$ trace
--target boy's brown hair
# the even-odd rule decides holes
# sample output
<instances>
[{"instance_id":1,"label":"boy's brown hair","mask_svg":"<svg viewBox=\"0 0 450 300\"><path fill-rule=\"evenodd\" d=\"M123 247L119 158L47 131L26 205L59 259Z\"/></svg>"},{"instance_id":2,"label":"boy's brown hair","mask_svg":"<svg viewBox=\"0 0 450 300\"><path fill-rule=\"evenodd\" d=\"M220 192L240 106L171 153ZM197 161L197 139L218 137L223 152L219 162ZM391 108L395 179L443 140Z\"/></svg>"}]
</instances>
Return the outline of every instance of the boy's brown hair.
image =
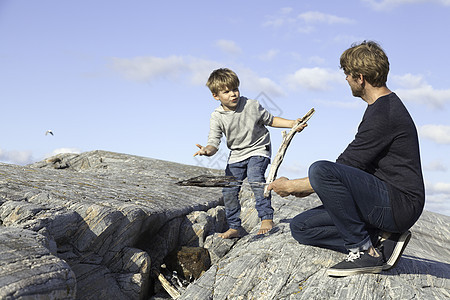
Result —
<instances>
[{"instance_id":1,"label":"boy's brown hair","mask_svg":"<svg viewBox=\"0 0 450 300\"><path fill-rule=\"evenodd\" d=\"M363 74L364 79L374 87L381 87L386 85L389 68L389 61L387 56L379 44L372 41L364 41L359 44L354 44L341 55L340 60L340 67L346 75L349 75L355 78Z\"/></svg>"},{"instance_id":2,"label":"boy's brown hair","mask_svg":"<svg viewBox=\"0 0 450 300\"><path fill-rule=\"evenodd\" d=\"M213 71L210 75L207 81L206 85L210 90L212 94L218 94L222 90L228 89L232 90L239 87L240 82L238 77L235 72L227 68L221 68Z\"/></svg>"}]
</instances>

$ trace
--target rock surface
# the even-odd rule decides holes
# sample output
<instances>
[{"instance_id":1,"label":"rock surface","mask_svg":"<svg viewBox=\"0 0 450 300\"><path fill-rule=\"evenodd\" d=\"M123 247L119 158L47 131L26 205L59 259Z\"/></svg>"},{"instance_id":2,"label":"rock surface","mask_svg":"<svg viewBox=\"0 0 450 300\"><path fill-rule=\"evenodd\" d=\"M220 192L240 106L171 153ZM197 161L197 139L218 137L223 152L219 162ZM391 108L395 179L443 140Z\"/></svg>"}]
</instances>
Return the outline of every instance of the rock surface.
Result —
<instances>
[{"instance_id":1,"label":"rock surface","mask_svg":"<svg viewBox=\"0 0 450 300\"><path fill-rule=\"evenodd\" d=\"M25 167L0 163L0 299L149 299L162 299L168 295L152 296L158 285L154 276L169 253L184 246L208 248L212 267L185 289L180 287L181 299L407 299L442 299L450 297L450 266L449 233L450 217L426 212L412 229L413 237L397 267L377 275L359 275L346 278L331 278L326 275L326 268L345 258L343 254L323 249L298 244L289 233L289 220L297 214L319 203L315 195L302 199L273 196L276 226L268 235L256 236L259 224L252 193L245 183L241 195L243 225L248 234L239 239L223 240L213 233L226 230L225 212L221 202L221 189L175 185L178 181L201 175L222 175L221 171L105 151L94 151L80 154L64 154Z\"/></svg>"},{"instance_id":2,"label":"rock surface","mask_svg":"<svg viewBox=\"0 0 450 300\"><path fill-rule=\"evenodd\" d=\"M380 274L368 274L339 278L328 277L326 273L327 268L343 260L347 255L329 250L298 244L291 236L289 226L290 219L307 208L316 206L319 202L315 195L304 199L292 197L285 199L274 197L275 216L274 220L277 225L265 236L254 236L258 228L253 229L250 234L237 241L233 248L198 280L189 286L180 299L324 299L450 299L450 289L450 217L429 212L425 212L412 229L412 238L401 259L396 267Z\"/></svg>"},{"instance_id":3,"label":"rock surface","mask_svg":"<svg viewBox=\"0 0 450 300\"><path fill-rule=\"evenodd\" d=\"M21 295L38 295L47 294L49 299L144 299L149 295L151 267L158 269L165 255L179 246L179 230L183 231L184 243L194 245L205 236L198 225L191 228L191 221L186 217L190 212L213 210L208 224L214 228L214 215L221 219L220 208L216 208L220 202L220 190L194 187L181 188L173 183L182 179L214 172L203 168L102 151L95 151L77 155L68 153L25 167L0 163L0 239L1 250L0 255L0 299L20 299ZM57 291L65 275L64 295ZM16 253L10 258L7 253Z\"/></svg>"}]
</instances>

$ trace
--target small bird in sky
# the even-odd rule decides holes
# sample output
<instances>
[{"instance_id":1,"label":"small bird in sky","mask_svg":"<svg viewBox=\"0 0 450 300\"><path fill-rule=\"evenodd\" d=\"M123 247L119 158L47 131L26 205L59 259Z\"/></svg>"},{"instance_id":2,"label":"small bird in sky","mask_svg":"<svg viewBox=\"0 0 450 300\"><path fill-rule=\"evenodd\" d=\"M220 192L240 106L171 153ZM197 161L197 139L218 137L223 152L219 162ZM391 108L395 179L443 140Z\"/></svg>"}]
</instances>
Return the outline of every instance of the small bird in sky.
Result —
<instances>
[{"instance_id":1,"label":"small bird in sky","mask_svg":"<svg viewBox=\"0 0 450 300\"><path fill-rule=\"evenodd\" d=\"M53 130L47 130L45 134L46 135L51 134L53 136L54 135L52 131Z\"/></svg>"}]
</instances>

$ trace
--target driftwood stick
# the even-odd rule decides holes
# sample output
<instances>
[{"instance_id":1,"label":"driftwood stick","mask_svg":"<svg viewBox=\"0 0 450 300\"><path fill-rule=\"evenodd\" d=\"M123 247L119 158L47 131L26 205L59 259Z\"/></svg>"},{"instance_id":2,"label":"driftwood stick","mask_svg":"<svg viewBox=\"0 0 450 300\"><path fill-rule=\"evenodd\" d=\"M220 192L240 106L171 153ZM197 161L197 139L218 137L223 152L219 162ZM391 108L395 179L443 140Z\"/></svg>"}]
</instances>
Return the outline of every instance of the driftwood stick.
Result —
<instances>
[{"instance_id":1,"label":"driftwood stick","mask_svg":"<svg viewBox=\"0 0 450 300\"><path fill-rule=\"evenodd\" d=\"M198 176L183 180L174 183L181 186L186 186L209 187L223 187L242 186L244 183L244 181L238 180L233 176L226 176L204 175ZM266 185L266 183L256 182L250 182L248 183L259 185Z\"/></svg>"},{"instance_id":2,"label":"driftwood stick","mask_svg":"<svg viewBox=\"0 0 450 300\"><path fill-rule=\"evenodd\" d=\"M175 288L172 285L162 274L155 270L154 269L154 274L156 275L162 286L166 292L173 298L171 299L176 299L180 297L180 292Z\"/></svg>"},{"instance_id":3,"label":"driftwood stick","mask_svg":"<svg viewBox=\"0 0 450 300\"><path fill-rule=\"evenodd\" d=\"M264 196L267 197L270 195L270 191L268 191L268 185L276 179L277 172L284 158L287 149L291 141L296 133L304 130L297 131L299 127L301 127L311 118L315 111L313 107L302 119L302 120L290 130L288 134L283 131L282 133L283 137L282 142L274 159L271 165L268 176L266 181L266 185L264 191Z\"/></svg>"}]
</instances>

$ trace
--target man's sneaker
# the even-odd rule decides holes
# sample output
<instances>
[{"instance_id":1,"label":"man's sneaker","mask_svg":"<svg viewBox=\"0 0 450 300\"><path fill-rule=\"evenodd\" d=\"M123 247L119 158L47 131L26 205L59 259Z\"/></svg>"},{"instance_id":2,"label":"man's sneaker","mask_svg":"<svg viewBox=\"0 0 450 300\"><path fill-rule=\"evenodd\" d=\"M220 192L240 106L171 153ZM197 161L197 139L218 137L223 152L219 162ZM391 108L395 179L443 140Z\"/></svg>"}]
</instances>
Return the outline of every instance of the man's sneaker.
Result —
<instances>
[{"instance_id":1,"label":"man's sneaker","mask_svg":"<svg viewBox=\"0 0 450 300\"><path fill-rule=\"evenodd\" d=\"M381 273L384 262L381 253L378 257L374 257L368 254L368 250L367 250L363 252L355 252L357 253L350 252L347 258L343 261L328 269L326 273L330 276L340 277L358 274L367 273Z\"/></svg>"},{"instance_id":2,"label":"man's sneaker","mask_svg":"<svg viewBox=\"0 0 450 300\"><path fill-rule=\"evenodd\" d=\"M388 270L394 267L398 262L411 237L411 231L407 231L403 233L393 233L386 239L381 239L379 245L376 246L382 253L385 260L385 264L383 266L383 270Z\"/></svg>"}]
</instances>

